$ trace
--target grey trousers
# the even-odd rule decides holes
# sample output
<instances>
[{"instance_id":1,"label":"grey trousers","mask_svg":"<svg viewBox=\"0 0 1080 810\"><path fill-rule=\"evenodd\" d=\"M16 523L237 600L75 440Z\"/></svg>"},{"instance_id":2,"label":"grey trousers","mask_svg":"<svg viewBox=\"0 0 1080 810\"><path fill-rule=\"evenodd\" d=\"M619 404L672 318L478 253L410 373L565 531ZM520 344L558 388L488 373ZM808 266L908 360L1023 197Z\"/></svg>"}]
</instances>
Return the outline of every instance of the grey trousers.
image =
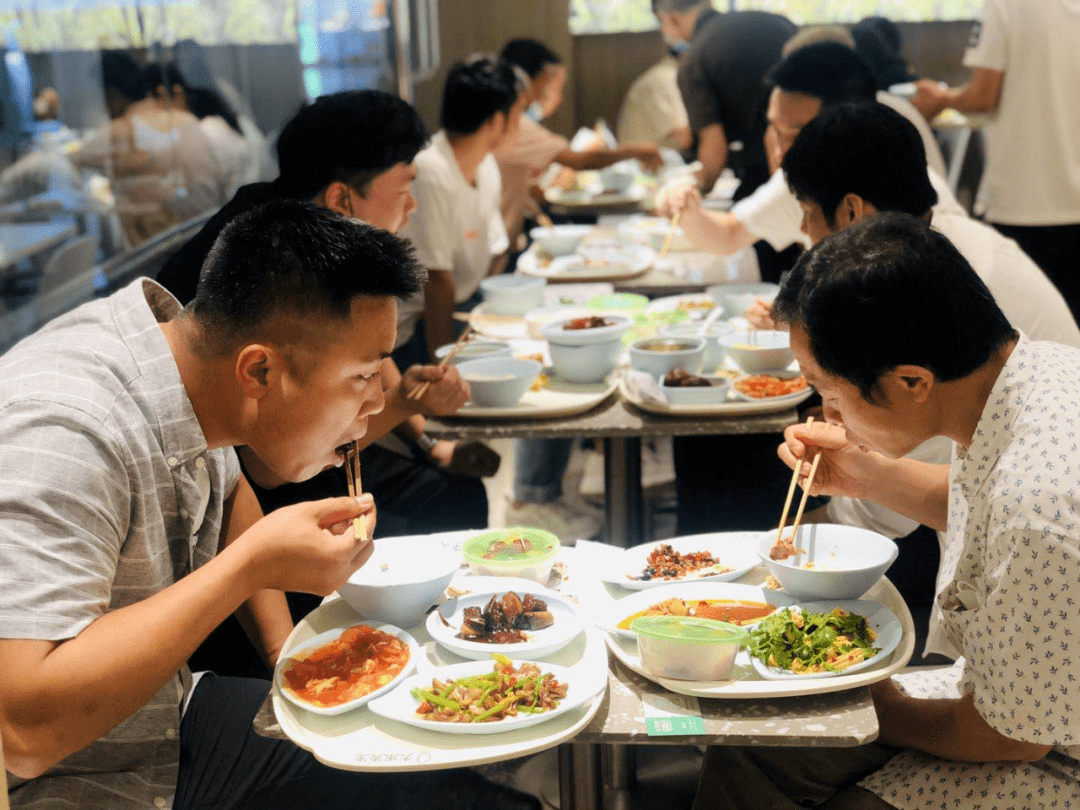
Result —
<instances>
[{"instance_id":1,"label":"grey trousers","mask_svg":"<svg viewBox=\"0 0 1080 810\"><path fill-rule=\"evenodd\" d=\"M738 747L711 747L707 749L692 810L789 810L793 808L822 807L832 810L887 810L892 807L872 793L856 786L856 782L883 766L899 750L876 742L854 748Z\"/></svg>"}]
</instances>

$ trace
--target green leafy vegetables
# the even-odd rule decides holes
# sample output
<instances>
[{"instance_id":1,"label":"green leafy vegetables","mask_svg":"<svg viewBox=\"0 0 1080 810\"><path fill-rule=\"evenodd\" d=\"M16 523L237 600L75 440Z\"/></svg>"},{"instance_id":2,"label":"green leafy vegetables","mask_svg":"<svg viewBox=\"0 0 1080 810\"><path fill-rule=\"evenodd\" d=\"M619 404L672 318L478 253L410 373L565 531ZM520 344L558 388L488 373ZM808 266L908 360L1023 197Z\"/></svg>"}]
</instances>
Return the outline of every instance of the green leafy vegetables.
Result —
<instances>
[{"instance_id":1,"label":"green leafy vegetables","mask_svg":"<svg viewBox=\"0 0 1080 810\"><path fill-rule=\"evenodd\" d=\"M767 665L784 669L797 674L841 671L876 655L880 650L872 645L876 635L865 618L837 608L826 614L809 613L786 608L764 619L750 633L750 654Z\"/></svg>"}]
</instances>

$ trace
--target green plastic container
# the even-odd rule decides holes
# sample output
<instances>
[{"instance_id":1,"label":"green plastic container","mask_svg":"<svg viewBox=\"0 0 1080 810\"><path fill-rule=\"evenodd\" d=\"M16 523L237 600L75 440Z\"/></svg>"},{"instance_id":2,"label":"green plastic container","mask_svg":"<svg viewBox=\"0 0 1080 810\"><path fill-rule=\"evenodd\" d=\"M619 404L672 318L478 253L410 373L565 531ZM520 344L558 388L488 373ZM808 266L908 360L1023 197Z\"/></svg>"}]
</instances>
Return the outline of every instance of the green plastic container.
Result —
<instances>
[{"instance_id":1,"label":"green plastic container","mask_svg":"<svg viewBox=\"0 0 1080 810\"><path fill-rule=\"evenodd\" d=\"M730 679L738 650L748 641L748 631L740 627L715 620L692 617L670 616L644 616L633 619L629 629L637 635L639 653L644 669L657 676L674 679L701 681L724 681Z\"/></svg>"},{"instance_id":2,"label":"green plastic container","mask_svg":"<svg viewBox=\"0 0 1080 810\"><path fill-rule=\"evenodd\" d=\"M524 527L511 527L482 533L466 541L462 550L473 574L483 576L523 577L543 584L547 583L560 545L558 537L552 533L541 529ZM528 541L529 551L522 553L513 547L512 542L518 536Z\"/></svg>"}]
</instances>

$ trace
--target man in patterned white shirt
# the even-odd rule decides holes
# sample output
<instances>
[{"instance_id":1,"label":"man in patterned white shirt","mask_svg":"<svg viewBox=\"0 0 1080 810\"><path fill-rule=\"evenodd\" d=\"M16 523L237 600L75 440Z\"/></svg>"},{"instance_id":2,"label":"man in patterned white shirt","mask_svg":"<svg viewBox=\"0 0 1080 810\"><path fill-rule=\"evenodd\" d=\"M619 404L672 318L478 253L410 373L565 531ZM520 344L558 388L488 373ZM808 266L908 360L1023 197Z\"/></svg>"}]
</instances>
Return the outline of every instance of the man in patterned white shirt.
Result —
<instances>
[{"instance_id":1,"label":"man in patterned white shirt","mask_svg":"<svg viewBox=\"0 0 1080 810\"><path fill-rule=\"evenodd\" d=\"M750 807L989 808L1075 807L1080 801L1080 697L1071 668L1080 622L1072 592L1080 578L1080 451L1074 431L1080 415L1080 352L1057 344L1033 342L1013 329L978 276L945 237L910 215L882 213L827 238L799 261L777 298L774 313L791 327L791 345L809 382L822 394L826 424L790 426L779 454L790 467L813 451L822 453L812 492L868 498L949 534L937 594L949 639L963 656L949 671L898 676L871 687L880 726L879 741L856 749L709 749L694 808ZM940 434L958 443L951 467L902 458L919 444Z\"/></svg>"}]
</instances>

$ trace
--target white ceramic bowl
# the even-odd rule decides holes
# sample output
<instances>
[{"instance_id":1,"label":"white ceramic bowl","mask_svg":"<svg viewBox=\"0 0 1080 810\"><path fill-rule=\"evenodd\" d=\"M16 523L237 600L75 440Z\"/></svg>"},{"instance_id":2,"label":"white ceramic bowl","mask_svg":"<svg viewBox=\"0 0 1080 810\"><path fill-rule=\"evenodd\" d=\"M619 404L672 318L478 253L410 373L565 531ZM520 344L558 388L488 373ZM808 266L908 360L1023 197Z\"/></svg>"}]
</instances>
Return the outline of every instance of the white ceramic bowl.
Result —
<instances>
[{"instance_id":1,"label":"white ceramic bowl","mask_svg":"<svg viewBox=\"0 0 1080 810\"><path fill-rule=\"evenodd\" d=\"M422 620L428 608L436 603L461 565L461 554L431 542L428 537L398 537L378 540L371 558L338 589L340 596L365 619L385 622L403 628L413 627Z\"/></svg>"},{"instance_id":2,"label":"white ceramic bowl","mask_svg":"<svg viewBox=\"0 0 1080 810\"><path fill-rule=\"evenodd\" d=\"M512 355L511 347L506 343L482 340L469 340L454 355L449 362L452 365L457 365L466 361L483 358L508 357ZM437 359L442 360L452 349L455 344L447 344L438 348L434 354Z\"/></svg>"},{"instance_id":3,"label":"white ceramic bowl","mask_svg":"<svg viewBox=\"0 0 1080 810\"><path fill-rule=\"evenodd\" d=\"M503 274L483 279L480 284L486 310L490 313L504 315L521 315L541 305L543 301L543 291L546 284L545 279L533 276L513 274Z\"/></svg>"},{"instance_id":4,"label":"white ceramic bowl","mask_svg":"<svg viewBox=\"0 0 1080 810\"><path fill-rule=\"evenodd\" d=\"M613 193L626 193L636 180L637 172L632 166L628 167L620 163L603 169L599 173L604 192Z\"/></svg>"},{"instance_id":5,"label":"white ceramic bowl","mask_svg":"<svg viewBox=\"0 0 1080 810\"><path fill-rule=\"evenodd\" d=\"M531 229L529 235L545 252L552 256L560 256L572 254L576 251L581 242L594 228L589 225L562 224L549 227L540 227Z\"/></svg>"},{"instance_id":6,"label":"white ceramic bowl","mask_svg":"<svg viewBox=\"0 0 1080 810\"><path fill-rule=\"evenodd\" d=\"M529 338L536 340L543 340L543 327L551 323L591 315L592 311L582 305L552 304L539 307L526 313L525 318Z\"/></svg>"},{"instance_id":7,"label":"white ceramic bowl","mask_svg":"<svg viewBox=\"0 0 1080 810\"><path fill-rule=\"evenodd\" d=\"M637 340L629 346L629 353L632 367L636 370L644 372L652 376L661 376L678 367L695 374L701 369L706 343L705 339L693 337L656 337Z\"/></svg>"},{"instance_id":8,"label":"white ceramic bowl","mask_svg":"<svg viewBox=\"0 0 1080 810\"><path fill-rule=\"evenodd\" d=\"M592 329L566 330L565 325L572 319L556 321L543 327L542 334L548 342L553 366L556 376L567 382L578 384L592 384L602 382L616 367L622 348L622 337L632 328L633 320L627 316L611 314L602 316L608 321L609 325Z\"/></svg>"},{"instance_id":9,"label":"white ceramic bowl","mask_svg":"<svg viewBox=\"0 0 1080 810\"><path fill-rule=\"evenodd\" d=\"M716 320L710 325L704 339L706 343L701 367L704 372L710 373L716 370L724 360L724 351L719 342L720 338L733 330L730 324L721 320ZM679 323L663 326L660 330L660 335L675 337L700 337L701 322L684 321Z\"/></svg>"},{"instance_id":10,"label":"white ceramic bowl","mask_svg":"<svg viewBox=\"0 0 1080 810\"><path fill-rule=\"evenodd\" d=\"M477 405L485 407L510 407L516 404L535 381L542 370L542 364L535 360L501 357L471 360L458 364L458 371L471 388L472 402Z\"/></svg>"},{"instance_id":11,"label":"white ceramic bowl","mask_svg":"<svg viewBox=\"0 0 1080 810\"><path fill-rule=\"evenodd\" d=\"M806 568L807 557L801 554L782 561L770 560L769 553L776 539L775 531L762 533L758 546L758 554L769 571L781 584L785 592L800 599L857 599L873 586L891 565L898 555L896 542L872 531L854 527L826 524L812 524L799 527L796 548L805 549L810 542L814 563L814 568Z\"/></svg>"},{"instance_id":12,"label":"white ceramic bowl","mask_svg":"<svg viewBox=\"0 0 1080 810\"><path fill-rule=\"evenodd\" d=\"M720 345L736 365L746 373L756 373L787 368L796 358L790 347L789 333L775 330L734 331L723 336L719 340Z\"/></svg>"},{"instance_id":13,"label":"white ceramic bowl","mask_svg":"<svg viewBox=\"0 0 1080 810\"><path fill-rule=\"evenodd\" d=\"M707 405L718 404L726 401L730 388L731 382L729 378L710 375L701 375L712 383L710 387L698 386L669 386L664 384L664 375L658 375L658 382L670 405Z\"/></svg>"},{"instance_id":14,"label":"white ceramic bowl","mask_svg":"<svg viewBox=\"0 0 1080 810\"><path fill-rule=\"evenodd\" d=\"M706 294L725 307L726 317L740 317L760 298L771 301L775 298L779 290L779 285L767 282L748 282L741 283L713 285L706 288Z\"/></svg>"}]
</instances>

